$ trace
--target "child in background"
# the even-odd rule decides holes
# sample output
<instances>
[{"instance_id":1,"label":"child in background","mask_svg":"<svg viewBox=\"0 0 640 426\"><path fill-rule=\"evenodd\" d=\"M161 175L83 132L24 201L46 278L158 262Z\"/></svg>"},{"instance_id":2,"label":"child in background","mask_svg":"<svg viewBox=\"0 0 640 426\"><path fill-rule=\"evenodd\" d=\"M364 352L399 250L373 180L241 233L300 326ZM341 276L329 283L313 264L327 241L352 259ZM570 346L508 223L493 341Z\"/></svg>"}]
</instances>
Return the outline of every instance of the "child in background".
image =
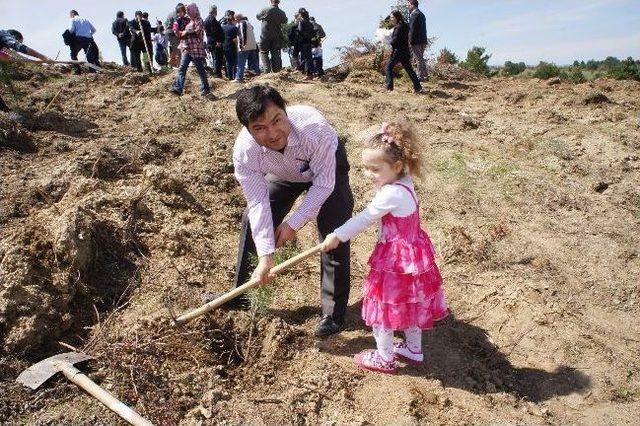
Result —
<instances>
[{"instance_id":1,"label":"child in background","mask_svg":"<svg viewBox=\"0 0 640 426\"><path fill-rule=\"evenodd\" d=\"M314 41L312 49L312 57L315 71L319 77L324 76L323 63L323 54L322 47L319 41Z\"/></svg>"},{"instance_id":2,"label":"child in background","mask_svg":"<svg viewBox=\"0 0 640 426\"><path fill-rule=\"evenodd\" d=\"M372 327L378 350L365 351L355 356L355 361L359 368L391 374L396 374L396 358L419 364L423 362L421 338L423 330L431 329L435 321L445 318L448 312L442 288L442 279L435 261L433 246L426 232L420 228L419 206L411 176L420 177L422 162L420 155L421 148L411 127L405 122L383 123L381 130L368 142L362 154L362 161L368 176L378 189L373 199L363 211L327 236L323 244L323 251L331 251L341 242L346 242L379 220L378 241L369 260L370 271L363 285L364 296L362 310L362 316L368 326ZM393 336L394 330L403 330L405 340L394 345Z\"/></svg>"},{"instance_id":3,"label":"child in background","mask_svg":"<svg viewBox=\"0 0 640 426\"><path fill-rule=\"evenodd\" d=\"M164 28L159 21L157 27L157 33L153 36L152 40L154 47L154 51L155 53L154 58L157 64L163 69L168 66L168 53L169 41L165 33Z\"/></svg>"},{"instance_id":4,"label":"child in background","mask_svg":"<svg viewBox=\"0 0 640 426\"><path fill-rule=\"evenodd\" d=\"M176 13L177 17L173 24L173 31L178 37L180 41L178 47L180 51L184 50L186 47L186 43L185 39L179 36L186 28L190 21L190 19L187 14L186 6L182 5L178 5L176 8Z\"/></svg>"}]
</instances>

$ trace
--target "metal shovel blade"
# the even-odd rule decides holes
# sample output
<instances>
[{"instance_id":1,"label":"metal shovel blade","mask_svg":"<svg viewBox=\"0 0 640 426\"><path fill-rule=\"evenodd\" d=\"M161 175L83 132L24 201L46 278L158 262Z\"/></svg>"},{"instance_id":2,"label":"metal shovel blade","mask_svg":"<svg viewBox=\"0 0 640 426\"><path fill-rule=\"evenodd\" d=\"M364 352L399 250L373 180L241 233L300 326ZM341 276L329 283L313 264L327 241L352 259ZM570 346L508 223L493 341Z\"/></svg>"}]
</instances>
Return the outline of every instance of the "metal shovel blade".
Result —
<instances>
[{"instance_id":1,"label":"metal shovel blade","mask_svg":"<svg viewBox=\"0 0 640 426\"><path fill-rule=\"evenodd\" d=\"M75 352L70 352L56 355L43 360L31 366L25 370L17 377L16 381L34 390L39 387L55 374L59 372L58 363L65 363L73 365L73 364L92 359L92 357L86 354Z\"/></svg>"}]
</instances>

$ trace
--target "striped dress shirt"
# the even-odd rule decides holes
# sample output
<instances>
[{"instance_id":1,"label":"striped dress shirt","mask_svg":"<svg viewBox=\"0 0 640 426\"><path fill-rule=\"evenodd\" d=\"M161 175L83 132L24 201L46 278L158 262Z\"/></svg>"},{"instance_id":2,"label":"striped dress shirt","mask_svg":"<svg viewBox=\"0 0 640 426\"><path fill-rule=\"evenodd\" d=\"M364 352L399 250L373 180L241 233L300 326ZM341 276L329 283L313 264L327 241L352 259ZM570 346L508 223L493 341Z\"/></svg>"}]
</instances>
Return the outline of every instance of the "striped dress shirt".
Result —
<instances>
[{"instance_id":1,"label":"striped dress shirt","mask_svg":"<svg viewBox=\"0 0 640 426\"><path fill-rule=\"evenodd\" d=\"M266 175L273 175L281 180L291 182L311 182L311 186L299 207L293 212L287 222L294 230L299 230L309 221L315 219L324 203L334 189L336 164L335 155L338 145L338 137L336 132L319 111L310 106L293 106L285 108L292 128L284 153L271 150L258 144L245 127L235 141L233 156L235 176L241 186L247 202L249 220L258 256L263 256L275 252L275 241L268 186Z\"/></svg>"}]
</instances>

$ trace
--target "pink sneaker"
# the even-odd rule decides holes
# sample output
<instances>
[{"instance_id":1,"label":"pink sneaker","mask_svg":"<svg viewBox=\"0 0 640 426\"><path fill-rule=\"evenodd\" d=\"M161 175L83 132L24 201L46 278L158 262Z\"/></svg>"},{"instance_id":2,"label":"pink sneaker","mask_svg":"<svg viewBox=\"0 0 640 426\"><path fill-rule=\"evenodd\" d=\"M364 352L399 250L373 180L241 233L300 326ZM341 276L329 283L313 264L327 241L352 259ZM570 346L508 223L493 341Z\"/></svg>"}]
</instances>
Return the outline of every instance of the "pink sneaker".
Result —
<instances>
[{"instance_id":1,"label":"pink sneaker","mask_svg":"<svg viewBox=\"0 0 640 426\"><path fill-rule=\"evenodd\" d=\"M394 352L397 358L402 359L412 364L417 365L422 365L424 358L423 352L414 352L409 349L405 342L394 343Z\"/></svg>"},{"instance_id":2,"label":"pink sneaker","mask_svg":"<svg viewBox=\"0 0 640 426\"><path fill-rule=\"evenodd\" d=\"M387 374L395 374L397 373L395 360L389 361L384 360L377 350L368 350L355 355L354 359L359 368L366 370L379 372Z\"/></svg>"}]
</instances>

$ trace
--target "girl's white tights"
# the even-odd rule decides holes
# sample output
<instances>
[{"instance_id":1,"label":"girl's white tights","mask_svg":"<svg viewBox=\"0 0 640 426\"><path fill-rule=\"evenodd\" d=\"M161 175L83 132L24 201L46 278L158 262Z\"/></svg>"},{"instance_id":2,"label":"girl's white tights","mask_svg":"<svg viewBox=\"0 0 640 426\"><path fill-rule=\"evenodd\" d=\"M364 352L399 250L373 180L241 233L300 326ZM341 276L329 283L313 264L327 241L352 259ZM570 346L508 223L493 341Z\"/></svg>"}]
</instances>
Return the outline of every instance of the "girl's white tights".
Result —
<instances>
[{"instance_id":1,"label":"girl's white tights","mask_svg":"<svg viewBox=\"0 0 640 426\"><path fill-rule=\"evenodd\" d=\"M393 330L387 330L378 326L374 326L373 331L374 337L376 341L378 353L387 361L391 361L394 357L394 353L393 349L394 345L393 338ZM422 351L421 339L422 335L422 330L416 326L408 329L404 330L405 340L407 346L410 351L416 353L421 353Z\"/></svg>"}]
</instances>

